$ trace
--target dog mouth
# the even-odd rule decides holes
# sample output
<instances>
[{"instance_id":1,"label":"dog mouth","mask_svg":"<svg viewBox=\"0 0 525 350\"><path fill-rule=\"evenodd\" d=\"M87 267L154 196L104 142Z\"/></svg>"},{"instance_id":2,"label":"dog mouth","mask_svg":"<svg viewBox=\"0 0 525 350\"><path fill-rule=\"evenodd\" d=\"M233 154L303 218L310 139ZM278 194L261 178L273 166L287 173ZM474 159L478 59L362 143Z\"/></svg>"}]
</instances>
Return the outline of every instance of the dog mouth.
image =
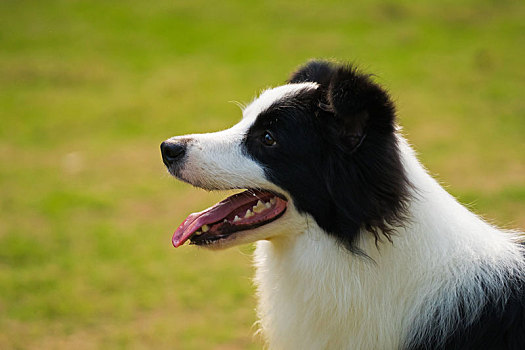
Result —
<instances>
[{"instance_id":1,"label":"dog mouth","mask_svg":"<svg viewBox=\"0 0 525 350\"><path fill-rule=\"evenodd\" d=\"M212 245L228 239L235 233L252 229L265 225L279 218L285 213L287 206L287 200L281 195L269 191L249 189L245 191L231 196L200 212L190 214L181 224L177 229L173 235L172 242L175 247L179 247L189 240L190 244L193 244L201 246Z\"/></svg>"}]
</instances>

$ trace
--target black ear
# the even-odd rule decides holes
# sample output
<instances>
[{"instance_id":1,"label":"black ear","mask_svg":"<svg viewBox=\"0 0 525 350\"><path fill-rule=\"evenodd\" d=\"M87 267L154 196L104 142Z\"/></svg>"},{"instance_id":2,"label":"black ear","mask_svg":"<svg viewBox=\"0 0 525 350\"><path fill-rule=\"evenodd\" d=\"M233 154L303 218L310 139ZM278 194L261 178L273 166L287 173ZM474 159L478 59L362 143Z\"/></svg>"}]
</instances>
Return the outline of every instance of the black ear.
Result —
<instances>
[{"instance_id":1,"label":"black ear","mask_svg":"<svg viewBox=\"0 0 525 350\"><path fill-rule=\"evenodd\" d=\"M353 152L368 136L380 137L395 132L395 111L394 106L385 90L371 80L370 75L360 73L351 66L339 66L333 71L326 95L326 104L321 103L319 108L331 113L336 117L341 135Z\"/></svg>"},{"instance_id":2,"label":"black ear","mask_svg":"<svg viewBox=\"0 0 525 350\"><path fill-rule=\"evenodd\" d=\"M356 251L354 243L360 229L364 229L372 233L378 241L383 236L389 239L395 228L407 222L407 206L411 185L406 176L400 156L395 128L395 108L386 91L373 81L370 75L361 73L351 66L336 66L320 104L319 117L326 118L330 132L328 142L332 143L324 164L324 175L325 185L333 204L331 216L337 218L331 231L348 249Z\"/></svg>"},{"instance_id":3,"label":"black ear","mask_svg":"<svg viewBox=\"0 0 525 350\"><path fill-rule=\"evenodd\" d=\"M314 82L323 85L328 85L334 70L334 65L327 61L315 60L311 60L292 73L288 81L290 83Z\"/></svg>"}]
</instances>

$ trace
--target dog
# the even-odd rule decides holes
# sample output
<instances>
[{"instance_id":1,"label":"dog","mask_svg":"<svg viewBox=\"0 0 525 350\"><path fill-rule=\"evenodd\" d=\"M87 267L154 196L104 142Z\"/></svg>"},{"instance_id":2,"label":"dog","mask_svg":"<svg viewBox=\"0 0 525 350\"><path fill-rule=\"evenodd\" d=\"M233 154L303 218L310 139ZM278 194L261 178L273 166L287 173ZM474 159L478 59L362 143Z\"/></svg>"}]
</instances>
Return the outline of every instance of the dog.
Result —
<instances>
[{"instance_id":1,"label":"dog","mask_svg":"<svg viewBox=\"0 0 525 350\"><path fill-rule=\"evenodd\" d=\"M178 247L187 242L205 248L220 249L256 241L255 261L260 331L270 349L525 349L525 248L520 233L496 228L481 219L459 203L434 180L420 163L397 123L395 107L388 93L368 75L347 64L314 60L297 69L284 85L264 91L244 109L242 120L231 128L220 132L172 137L161 144L162 159L171 175L194 186L208 190L244 190L199 213L190 214L173 234L173 246Z\"/></svg>"}]
</instances>

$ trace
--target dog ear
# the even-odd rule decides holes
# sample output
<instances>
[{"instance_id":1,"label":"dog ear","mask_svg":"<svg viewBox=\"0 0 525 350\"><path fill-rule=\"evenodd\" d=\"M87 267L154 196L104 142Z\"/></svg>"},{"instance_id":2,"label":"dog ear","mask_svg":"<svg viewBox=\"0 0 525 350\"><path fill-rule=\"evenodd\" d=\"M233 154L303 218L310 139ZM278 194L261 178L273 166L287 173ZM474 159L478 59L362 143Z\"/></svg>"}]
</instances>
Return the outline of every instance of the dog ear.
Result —
<instances>
[{"instance_id":1,"label":"dog ear","mask_svg":"<svg viewBox=\"0 0 525 350\"><path fill-rule=\"evenodd\" d=\"M400 156L395 128L395 108L386 91L373 81L370 75L362 74L351 66L337 66L334 71L327 89L320 98L325 100L319 103L319 116L325 119L330 131L329 138L332 147L323 164L325 185L333 204L332 208L338 226L333 231L343 244L351 250L359 252L353 243L361 228L374 234L377 243L383 236L389 241L394 228L406 222L408 200L411 186L406 176Z\"/></svg>"},{"instance_id":2,"label":"dog ear","mask_svg":"<svg viewBox=\"0 0 525 350\"><path fill-rule=\"evenodd\" d=\"M341 66L334 69L326 94L326 103L321 102L319 106L322 110L335 116L339 133L351 153L355 151L368 136L380 137L384 134L395 132L395 109L386 91L372 81L371 76L360 73L351 66Z\"/></svg>"},{"instance_id":3,"label":"dog ear","mask_svg":"<svg viewBox=\"0 0 525 350\"><path fill-rule=\"evenodd\" d=\"M334 70L334 65L327 61L315 60L311 60L291 74L290 78L288 79L288 83L316 82L320 85L328 85L330 81L331 76Z\"/></svg>"}]
</instances>

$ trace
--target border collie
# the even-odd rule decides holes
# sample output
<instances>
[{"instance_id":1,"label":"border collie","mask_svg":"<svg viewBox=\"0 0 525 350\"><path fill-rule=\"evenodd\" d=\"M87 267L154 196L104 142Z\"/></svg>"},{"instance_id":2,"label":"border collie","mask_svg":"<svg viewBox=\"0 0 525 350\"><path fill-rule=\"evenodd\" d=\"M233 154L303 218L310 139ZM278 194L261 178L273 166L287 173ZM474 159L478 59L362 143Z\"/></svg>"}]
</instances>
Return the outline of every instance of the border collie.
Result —
<instances>
[{"instance_id":1,"label":"border collie","mask_svg":"<svg viewBox=\"0 0 525 350\"><path fill-rule=\"evenodd\" d=\"M368 76L348 65L312 60L296 71L285 85L266 90L243 110L243 119L231 128L220 132L172 137L161 144L162 158L170 173L182 181L207 190L246 189L201 212L190 214L172 236L176 248L187 243L212 249L224 248L257 241L255 259L260 331L271 349L525 349L525 250L519 232L504 231L488 224L460 204L428 174L397 127L395 108L387 92Z\"/></svg>"}]
</instances>

